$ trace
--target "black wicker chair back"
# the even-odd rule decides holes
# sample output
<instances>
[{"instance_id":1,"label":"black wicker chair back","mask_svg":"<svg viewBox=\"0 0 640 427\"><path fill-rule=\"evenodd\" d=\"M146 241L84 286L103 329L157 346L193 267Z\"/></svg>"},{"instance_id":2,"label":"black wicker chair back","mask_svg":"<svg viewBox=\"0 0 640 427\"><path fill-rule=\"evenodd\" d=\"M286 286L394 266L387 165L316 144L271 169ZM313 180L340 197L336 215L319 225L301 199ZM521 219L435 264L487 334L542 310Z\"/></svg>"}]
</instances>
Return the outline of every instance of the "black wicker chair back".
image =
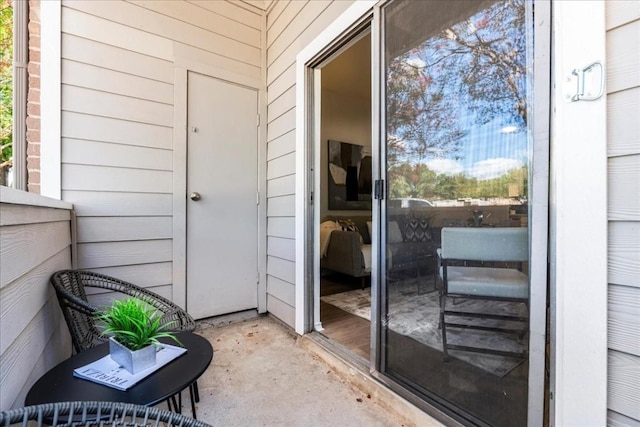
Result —
<instances>
[{"instance_id":1,"label":"black wicker chair back","mask_svg":"<svg viewBox=\"0 0 640 427\"><path fill-rule=\"evenodd\" d=\"M63 270L53 274L50 281L55 289L58 300L71 335L74 348L77 353L107 341L106 337L102 336L94 319L94 315L100 308L89 302L88 290L92 288L109 291L115 293L114 298L125 296L134 297L145 301L163 314L161 324L171 323L167 330L176 331L193 331L196 325L194 319L184 310L169 300L149 290L109 276L88 271L72 270Z\"/></svg>"},{"instance_id":2,"label":"black wicker chair back","mask_svg":"<svg viewBox=\"0 0 640 427\"><path fill-rule=\"evenodd\" d=\"M0 426L21 425L25 427L35 425L39 427L43 425L60 426L125 426L129 427L148 426L209 427L210 425L177 413L148 407L117 402L57 402L14 409L0 412Z\"/></svg>"}]
</instances>

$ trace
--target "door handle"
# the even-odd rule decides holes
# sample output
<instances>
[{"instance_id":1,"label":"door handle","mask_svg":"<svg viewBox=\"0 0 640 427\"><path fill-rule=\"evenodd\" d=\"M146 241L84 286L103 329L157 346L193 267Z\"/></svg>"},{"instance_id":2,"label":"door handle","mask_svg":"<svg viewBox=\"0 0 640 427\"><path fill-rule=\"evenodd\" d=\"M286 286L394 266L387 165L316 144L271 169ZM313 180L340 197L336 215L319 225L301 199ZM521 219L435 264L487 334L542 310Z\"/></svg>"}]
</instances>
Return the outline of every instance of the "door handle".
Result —
<instances>
[{"instance_id":1,"label":"door handle","mask_svg":"<svg viewBox=\"0 0 640 427\"><path fill-rule=\"evenodd\" d=\"M197 192L192 192L190 195L191 200L196 201L200 200L201 199L201 195Z\"/></svg>"}]
</instances>

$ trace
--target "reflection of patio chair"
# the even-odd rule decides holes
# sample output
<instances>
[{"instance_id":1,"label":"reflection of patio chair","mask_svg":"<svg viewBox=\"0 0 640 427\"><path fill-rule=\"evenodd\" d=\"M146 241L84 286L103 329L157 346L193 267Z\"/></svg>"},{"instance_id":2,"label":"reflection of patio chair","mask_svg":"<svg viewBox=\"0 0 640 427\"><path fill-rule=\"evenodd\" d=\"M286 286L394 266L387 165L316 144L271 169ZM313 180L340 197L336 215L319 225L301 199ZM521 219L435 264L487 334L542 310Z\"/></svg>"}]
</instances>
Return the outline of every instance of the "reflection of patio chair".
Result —
<instances>
[{"instance_id":1,"label":"reflection of patio chair","mask_svg":"<svg viewBox=\"0 0 640 427\"><path fill-rule=\"evenodd\" d=\"M495 349L462 345L454 345L447 343L447 328L518 334L523 337L528 330L527 317L511 314L498 314L465 310L460 304L456 310L447 310L447 297L469 299L519 302L527 304L529 296L528 276L517 269L505 263L517 262L521 263L528 260L528 234L526 228L445 228L442 229L442 245L438 252L440 269L438 274L441 282L440 319L442 330L443 351L446 359L449 349L523 357L526 352ZM508 322L525 322L524 326L520 328L505 327ZM457 323L448 322L447 317L459 319ZM496 321L503 322L496 325Z\"/></svg>"},{"instance_id":2,"label":"reflection of patio chair","mask_svg":"<svg viewBox=\"0 0 640 427\"><path fill-rule=\"evenodd\" d=\"M97 306L89 302L87 290L107 291L115 294L114 298L125 296L137 298L145 301L155 309L162 314L161 325L171 323L166 330L171 331L193 331L196 326L194 319L184 310L169 300L146 289L112 277L88 271L74 270L63 270L53 274L50 281L54 288L62 311L70 332L74 348L77 353L108 341L107 337L103 336L97 326L94 316L98 310ZM198 383L194 382L190 387L192 406L194 401L199 402ZM178 411L180 405L173 400L174 405Z\"/></svg>"},{"instance_id":3,"label":"reflection of patio chair","mask_svg":"<svg viewBox=\"0 0 640 427\"><path fill-rule=\"evenodd\" d=\"M76 426L122 426L126 427L153 426L209 427L209 425L183 415L154 408L118 402L58 402L39 405L29 406L0 412L0 425L4 426L15 425L36 425L40 427L44 424L54 426Z\"/></svg>"}]
</instances>

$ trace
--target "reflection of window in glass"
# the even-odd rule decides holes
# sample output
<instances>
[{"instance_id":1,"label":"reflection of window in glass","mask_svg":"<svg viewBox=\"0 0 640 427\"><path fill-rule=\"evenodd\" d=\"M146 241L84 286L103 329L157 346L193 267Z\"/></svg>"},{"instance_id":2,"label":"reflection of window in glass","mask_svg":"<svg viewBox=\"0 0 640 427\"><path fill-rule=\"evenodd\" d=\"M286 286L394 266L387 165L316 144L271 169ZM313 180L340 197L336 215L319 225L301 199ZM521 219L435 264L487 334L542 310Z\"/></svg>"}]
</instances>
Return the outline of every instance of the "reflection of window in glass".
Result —
<instances>
[{"instance_id":1,"label":"reflection of window in glass","mask_svg":"<svg viewBox=\"0 0 640 427\"><path fill-rule=\"evenodd\" d=\"M21 189L26 189L26 111L28 40L28 1L0 0L0 151L0 185L6 185Z\"/></svg>"},{"instance_id":2,"label":"reflection of window in glass","mask_svg":"<svg viewBox=\"0 0 640 427\"><path fill-rule=\"evenodd\" d=\"M526 199L527 153L528 138L527 133L526 41L524 0L499 2L475 2L475 7L469 2L457 2L455 6L475 11L466 19L441 19L446 25L434 25L433 33L410 36L413 40L392 41L387 53L387 79L388 166L391 198L409 197L422 198L450 205L460 199L472 199L477 204L509 204L522 202ZM421 2L424 9L433 8L432 2ZM398 6L396 13L399 17L405 12ZM399 46L411 46L403 50Z\"/></svg>"}]
</instances>

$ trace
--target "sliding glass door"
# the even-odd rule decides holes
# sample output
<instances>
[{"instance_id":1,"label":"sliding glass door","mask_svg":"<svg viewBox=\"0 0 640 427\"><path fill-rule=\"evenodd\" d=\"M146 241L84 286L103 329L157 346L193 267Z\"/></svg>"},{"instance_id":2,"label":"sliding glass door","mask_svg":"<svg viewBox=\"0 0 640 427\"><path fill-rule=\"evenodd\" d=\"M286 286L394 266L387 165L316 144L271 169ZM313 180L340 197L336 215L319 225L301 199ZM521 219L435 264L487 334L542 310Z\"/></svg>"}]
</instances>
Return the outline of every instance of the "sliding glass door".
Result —
<instances>
[{"instance_id":1,"label":"sliding glass door","mask_svg":"<svg viewBox=\"0 0 640 427\"><path fill-rule=\"evenodd\" d=\"M529 418L531 353L544 354L544 341L532 340L531 318L544 316L545 282L532 281L532 268L546 269L546 262L532 262L541 249L531 246L533 232L546 232L546 221L534 228L533 205L547 201L533 199L535 185L546 185L546 165L534 164L536 148L535 130L534 112L547 111L536 107L541 98L534 83L534 4L523 0L491 1L392 1L381 7L382 176L386 183L386 192L380 208L381 228L380 256L384 260L378 295L378 370L445 411L475 423L497 426L527 425ZM543 180L533 178L536 166L545 171Z\"/></svg>"}]
</instances>

